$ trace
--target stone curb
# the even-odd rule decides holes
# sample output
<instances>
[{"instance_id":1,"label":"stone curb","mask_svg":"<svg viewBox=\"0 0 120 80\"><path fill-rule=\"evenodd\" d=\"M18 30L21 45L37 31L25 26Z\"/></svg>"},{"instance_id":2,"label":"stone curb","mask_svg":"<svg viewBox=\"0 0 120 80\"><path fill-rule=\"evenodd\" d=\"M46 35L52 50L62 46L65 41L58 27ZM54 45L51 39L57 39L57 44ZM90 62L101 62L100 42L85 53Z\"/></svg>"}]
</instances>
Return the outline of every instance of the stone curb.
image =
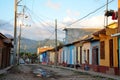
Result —
<instances>
[{"instance_id":1,"label":"stone curb","mask_svg":"<svg viewBox=\"0 0 120 80\"><path fill-rule=\"evenodd\" d=\"M7 70L8 70L14 66L12 65L10 66L9 66L1 70L0 69L0 74L3 74L7 72Z\"/></svg>"},{"instance_id":2,"label":"stone curb","mask_svg":"<svg viewBox=\"0 0 120 80\"><path fill-rule=\"evenodd\" d=\"M87 71L79 69L72 68L59 66L47 65L42 65L45 66L54 67L59 68L66 69L74 71L79 72L87 73L94 76L98 76L102 77L111 78L116 80L120 80L120 76L115 75L111 75L103 73L95 72L91 71Z\"/></svg>"}]
</instances>

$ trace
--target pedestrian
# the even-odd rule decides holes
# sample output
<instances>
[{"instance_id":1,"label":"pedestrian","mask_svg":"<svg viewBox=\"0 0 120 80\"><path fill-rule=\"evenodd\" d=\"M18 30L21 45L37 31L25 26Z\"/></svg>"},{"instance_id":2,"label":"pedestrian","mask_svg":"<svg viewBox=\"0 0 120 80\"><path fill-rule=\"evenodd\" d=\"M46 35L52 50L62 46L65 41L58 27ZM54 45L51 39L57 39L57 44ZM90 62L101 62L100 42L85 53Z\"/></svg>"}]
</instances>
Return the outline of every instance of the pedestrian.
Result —
<instances>
[{"instance_id":1,"label":"pedestrian","mask_svg":"<svg viewBox=\"0 0 120 80\"><path fill-rule=\"evenodd\" d=\"M77 70L79 67L80 69L80 65L78 60L75 66Z\"/></svg>"},{"instance_id":2,"label":"pedestrian","mask_svg":"<svg viewBox=\"0 0 120 80\"><path fill-rule=\"evenodd\" d=\"M89 70L89 67L88 62L89 61L85 60L85 65L84 70Z\"/></svg>"}]
</instances>

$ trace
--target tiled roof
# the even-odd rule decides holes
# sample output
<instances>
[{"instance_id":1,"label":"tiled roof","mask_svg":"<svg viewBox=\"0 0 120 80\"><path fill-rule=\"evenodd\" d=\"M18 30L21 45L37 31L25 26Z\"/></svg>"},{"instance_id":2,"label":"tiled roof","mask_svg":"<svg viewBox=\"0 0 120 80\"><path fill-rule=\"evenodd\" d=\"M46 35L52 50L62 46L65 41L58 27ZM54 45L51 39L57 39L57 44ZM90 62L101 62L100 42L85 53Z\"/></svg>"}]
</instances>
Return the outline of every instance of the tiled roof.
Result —
<instances>
[{"instance_id":1,"label":"tiled roof","mask_svg":"<svg viewBox=\"0 0 120 80\"><path fill-rule=\"evenodd\" d=\"M1 33L0 34L0 35L3 39L8 37L6 37L6 36Z\"/></svg>"},{"instance_id":2,"label":"tiled roof","mask_svg":"<svg viewBox=\"0 0 120 80\"><path fill-rule=\"evenodd\" d=\"M38 48L38 53L42 53L49 50L52 50L54 48L46 48L48 47L44 48L45 47L41 48Z\"/></svg>"},{"instance_id":3,"label":"tiled roof","mask_svg":"<svg viewBox=\"0 0 120 80\"><path fill-rule=\"evenodd\" d=\"M100 34L106 34L106 29L102 29L92 34L95 36L98 36Z\"/></svg>"}]
</instances>

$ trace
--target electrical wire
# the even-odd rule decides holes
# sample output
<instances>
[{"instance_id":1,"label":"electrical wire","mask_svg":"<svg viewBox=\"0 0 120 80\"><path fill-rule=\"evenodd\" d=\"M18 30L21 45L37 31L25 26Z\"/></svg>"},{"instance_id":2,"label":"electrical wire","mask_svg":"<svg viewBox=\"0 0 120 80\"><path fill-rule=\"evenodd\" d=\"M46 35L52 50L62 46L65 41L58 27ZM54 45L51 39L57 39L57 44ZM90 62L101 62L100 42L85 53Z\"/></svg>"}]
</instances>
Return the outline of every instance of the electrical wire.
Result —
<instances>
[{"instance_id":1,"label":"electrical wire","mask_svg":"<svg viewBox=\"0 0 120 80\"><path fill-rule=\"evenodd\" d=\"M35 19L43 25L43 26L45 26L45 24L49 26L49 27L53 27L51 24L47 23L42 19L40 19L42 18L36 15L27 7L28 11L33 15ZM50 32L52 32L48 29L46 29ZM43 27L43 29L44 28L46 27ZM39 20L38 21L38 19L39 19ZM42 21L42 22L41 23L41 21Z\"/></svg>"},{"instance_id":2,"label":"electrical wire","mask_svg":"<svg viewBox=\"0 0 120 80\"><path fill-rule=\"evenodd\" d=\"M81 18L75 21L68 25L66 26L70 26L84 19L90 15L94 13L103 8L107 5L116 0L112 0L110 1L106 4L105 4L102 6L89 13Z\"/></svg>"},{"instance_id":3,"label":"electrical wire","mask_svg":"<svg viewBox=\"0 0 120 80\"><path fill-rule=\"evenodd\" d=\"M55 32L54 30L53 32L48 29L47 30L51 33L51 34L46 42L47 43L48 42L51 37L52 39L52 37ZM40 21L38 19L38 22L42 23L40 24L44 26L46 26ZM38 18L37 16L37 19L35 18L37 21ZM45 43L44 45L46 45ZM29 14L30 14L30 13L29 12ZM44 28L46 29L45 27Z\"/></svg>"},{"instance_id":4,"label":"electrical wire","mask_svg":"<svg viewBox=\"0 0 120 80\"><path fill-rule=\"evenodd\" d=\"M38 18L40 19L40 17L35 15L35 19L39 19ZM58 29L57 28L58 32L64 33L66 33L62 31ZM55 28L53 26L47 23L46 24L48 25L53 27L51 28ZM44 26L45 26L42 22L37 20L39 22ZM73 35L69 34L67 35L71 36L73 38L74 38ZM52 33L49 29L47 30ZM44 21L43 19L42 21ZM46 27L45 29L47 29ZM30 11L31 13L31 10ZM33 13L33 15L34 15L34 14ZM71 39L72 38L70 38L70 39Z\"/></svg>"},{"instance_id":5,"label":"electrical wire","mask_svg":"<svg viewBox=\"0 0 120 80\"><path fill-rule=\"evenodd\" d=\"M85 16L79 19L68 25L66 26L70 26L82 20L92 14L96 12L106 6L107 4L104 5L96 9ZM114 1L115 0L110 0L112 1L108 2L108 4ZM62 32L63 34L63 31L59 31ZM41 18L40 17L40 19L41 19ZM43 20L42 19L42 21L43 21ZM47 22L47 24L48 24L48 23ZM50 26L50 25L49 24L49 26Z\"/></svg>"},{"instance_id":6,"label":"electrical wire","mask_svg":"<svg viewBox=\"0 0 120 80\"><path fill-rule=\"evenodd\" d=\"M35 16L37 17L35 18L38 18L43 22L48 25L50 25L48 26L54 29L55 27L52 25L43 20L42 18L37 15L31 10L27 7L28 10ZM56 30L61 31L59 29ZM63 32L62 31L62 33L63 33Z\"/></svg>"}]
</instances>

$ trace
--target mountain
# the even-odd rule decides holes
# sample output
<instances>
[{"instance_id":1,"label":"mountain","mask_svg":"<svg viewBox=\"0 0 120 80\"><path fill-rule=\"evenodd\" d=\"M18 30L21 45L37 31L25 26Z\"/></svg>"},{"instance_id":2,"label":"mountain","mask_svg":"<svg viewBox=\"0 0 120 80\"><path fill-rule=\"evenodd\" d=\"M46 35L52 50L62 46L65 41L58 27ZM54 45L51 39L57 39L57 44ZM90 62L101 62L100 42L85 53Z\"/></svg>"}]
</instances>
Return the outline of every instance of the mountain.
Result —
<instances>
[{"instance_id":1,"label":"mountain","mask_svg":"<svg viewBox=\"0 0 120 80\"><path fill-rule=\"evenodd\" d=\"M49 46L55 47L55 40L53 39L46 39L38 42L38 44L39 42L38 47ZM57 40L57 45L62 44L63 44L61 41Z\"/></svg>"},{"instance_id":2,"label":"mountain","mask_svg":"<svg viewBox=\"0 0 120 80\"><path fill-rule=\"evenodd\" d=\"M11 38L12 39L14 37L9 34L4 34L7 38Z\"/></svg>"},{"instance_id":3,"label":"mountain","mask_svg":"<svg viewBox=\"0 0 120 80\"><path fill-rule=\"evenodd\" d=\"M38 47L49 46L55 47L55 40L54 39L50 40L52 39L47 39L38 41L25 38L22 37L21 40L20 50L21 52L25 52L36 53L37 51L37 49ZM14 37L9 34L4 34L5 36L9 38L13 38ZM57 42L59 42L56 44L60 45L58 44L62 44L62 42L58 40ZM18 42L18 39L17 40Z\"/></svg>"},{"instance_id":4,"label":"mountain","mask_svg":"<svg viewBox=\"0 0 120 80\"><path fill-rule=\"evenodd\" d=\"M25 38L21 38L21 52L29 52L33 53L37 52L37 49L38 41L33 40Z\"/></svg>"},{"instance_id":5,"label":"mountain","mask_svg":"<svg viewBox=\"0 0 120 80\"><path fill-rule=\"evenodd\" d=\"M36 53L37 51L37 49L38 47L49 46L55 47L55 40L51 39L53 40L48 39L37 41L25 38L22 38L21 41L21 52L27 52ZM62 44L62 42L58 40L57 42L59 42L56 44L60 45L58 44Z\"/></svg>"}]
</instances>

